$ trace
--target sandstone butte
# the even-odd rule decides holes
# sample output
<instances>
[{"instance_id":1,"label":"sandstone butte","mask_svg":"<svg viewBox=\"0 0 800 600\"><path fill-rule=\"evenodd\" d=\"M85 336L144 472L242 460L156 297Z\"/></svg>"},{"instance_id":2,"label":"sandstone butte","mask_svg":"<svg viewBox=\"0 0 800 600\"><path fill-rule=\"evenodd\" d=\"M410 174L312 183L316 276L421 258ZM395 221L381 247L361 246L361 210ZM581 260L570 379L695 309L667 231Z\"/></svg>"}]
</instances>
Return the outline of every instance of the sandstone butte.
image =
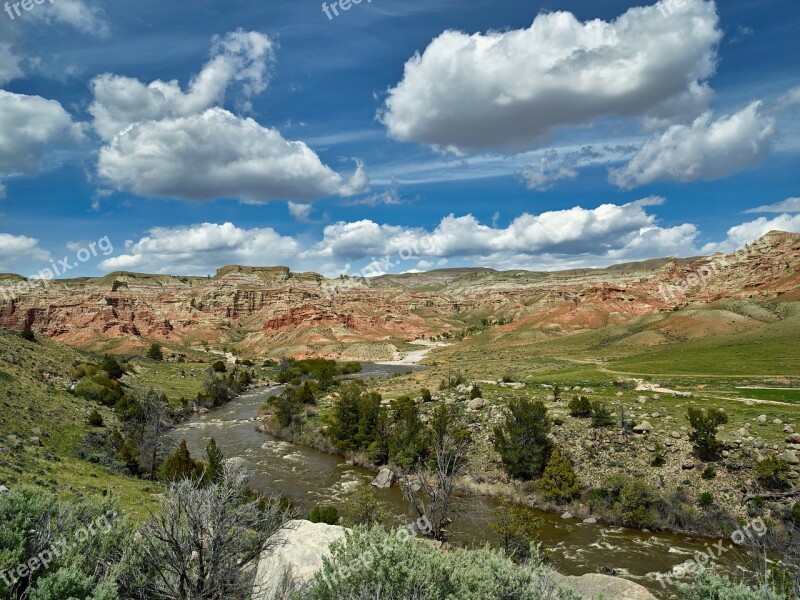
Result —
<instances>
[{"instance_id":1,"label":"sandstone butte","mask_svg":"<svg viewBox=\"0 0 800 600\"><path fill-rule=\"evenodd\" d=\"M28 324L37 332L69 345L101 350L112 342L116 351L134 350L154 340L169 344L231 343L260 357L284 352L295 357L314 355L355 359L375 358L380 352L390 353L392 341L408 341L463 328L469 317L510 318L509 328L529 327L569 332L620 324L637 317L705 304L726 298L800 300L800 234L772 232L736 253L686 259L659 259L604 268L555 272L499 271L488 269L448 269L416 274L388 275L367 280L350 278L327 279L314 273L292 273L288 268L228 266L209 277L140 274L117 272L99 278L59 280L14 294L0 294L0 327L19 330ZM0 275L0 286L13 290L22 278L15 275Z\"/></svg>"}]
</instances>

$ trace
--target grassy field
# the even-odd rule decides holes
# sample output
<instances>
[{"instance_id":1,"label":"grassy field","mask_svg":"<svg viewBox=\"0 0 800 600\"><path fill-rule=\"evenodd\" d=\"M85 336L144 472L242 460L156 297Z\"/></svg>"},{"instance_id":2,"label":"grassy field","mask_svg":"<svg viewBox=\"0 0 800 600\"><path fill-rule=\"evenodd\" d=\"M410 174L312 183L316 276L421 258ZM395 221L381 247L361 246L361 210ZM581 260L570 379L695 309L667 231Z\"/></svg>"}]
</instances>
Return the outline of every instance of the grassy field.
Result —
<instances>
[{"instance_id":1,"label":"grassy field","mask_svg":"<svg viewBox=\"0 0 800 600\"><path fill-rule=\"evenodd\" d=\"M35 343L24 341L16 334L0 330L0 404L3 409L0 413L0 470L0 483L12 489L18 487L34 487L52 492L66 498L82 495L111 495L117 497L123 507L138 515L143 515L155 501L153 495L162 491L161 486L112 473L100 466L79 459L75 452L88 429L87 418L92 409L98 408L107 425L116 422L112 411L68 393L73 363L86 360L86 355L41 338ZM30 440L35 437L40 440L41 446Z\"/></svg>"}]
</instances>

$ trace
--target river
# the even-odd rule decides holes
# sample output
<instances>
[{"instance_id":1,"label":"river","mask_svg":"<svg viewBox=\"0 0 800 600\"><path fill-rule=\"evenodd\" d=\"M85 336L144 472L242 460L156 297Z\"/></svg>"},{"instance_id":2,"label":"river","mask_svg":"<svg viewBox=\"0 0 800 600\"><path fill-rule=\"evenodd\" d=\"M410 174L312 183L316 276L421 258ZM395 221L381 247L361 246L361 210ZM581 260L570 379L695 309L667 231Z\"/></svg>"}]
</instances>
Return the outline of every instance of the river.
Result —
<instances>
[{"instance_id":1,"label":"river","mask_svg":"<svg viewBox=\"0 0 800 600\"><path fill-rule=\"evenodd\" d=\"M340 505L349 492L361 486L368 486L374 477L374 473L346 464L341 458L280 440L256 431L256 414L267 399L280 391L280 387L251 389L228 404L192 418L172 431L170 435L176 440L185 439L192 456L201 457L206 445L213 436L226 457L240 457L253 473L250 483L253 488L265 494L279 494L289 497L302 509L309 510L316 505ZM540 538L554 566L565 575L577 575L597 571L602 567L611 567L620 575L644 585L660 598L672 597L655 578L656 573L665 572L691 558L695 552L705 550L707 541L671 534L658 534L563 519L558 515L536 511L541 520ZM478 545L494 540L489 526L497 502L484 498L465 499L463 515L452 528L456 542ZM411 517L400 490L396 486L388 490L375 490L376 496L399 523L410 522ZM364 377L384 376L418 367L394 365L365 365ZM728 557L727 568L735 568Z\"/></svg>"}]
</instances>

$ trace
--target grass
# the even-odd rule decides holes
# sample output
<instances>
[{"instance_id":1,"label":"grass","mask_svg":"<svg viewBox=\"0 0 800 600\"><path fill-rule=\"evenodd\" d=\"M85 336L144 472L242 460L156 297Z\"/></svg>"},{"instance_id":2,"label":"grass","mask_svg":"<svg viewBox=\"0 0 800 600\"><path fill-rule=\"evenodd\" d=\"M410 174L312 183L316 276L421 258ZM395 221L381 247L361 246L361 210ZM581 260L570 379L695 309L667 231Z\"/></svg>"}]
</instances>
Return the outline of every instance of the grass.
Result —
<instances>
[{"instance_id":1,"label":"grass","mask_svg":"<svg viewBox=\"0 0 800 600\"><path fill-rule=\"evenodd\" d=\"M24 341L14 333L0 331L0 439L0 447L6 448L0 455L0 482L10 488L29 487L45 490L65 498L80 496L109 495L117 497L121 505L135 516L143 516L155 502L154 494L164 491L158 485L112 473L100 466L83 461L77 457L76 450L88 430L87 417L93 409L99 410L108 426L116 423L116 417L110 409L81 399L68 392L73 363L87 360L87 355L42 338L33 343ZM29 440L37 436L43 445L37 446ZM11 443L10 435L21 441L18 447Z\"/></svg>"}]
</instances>

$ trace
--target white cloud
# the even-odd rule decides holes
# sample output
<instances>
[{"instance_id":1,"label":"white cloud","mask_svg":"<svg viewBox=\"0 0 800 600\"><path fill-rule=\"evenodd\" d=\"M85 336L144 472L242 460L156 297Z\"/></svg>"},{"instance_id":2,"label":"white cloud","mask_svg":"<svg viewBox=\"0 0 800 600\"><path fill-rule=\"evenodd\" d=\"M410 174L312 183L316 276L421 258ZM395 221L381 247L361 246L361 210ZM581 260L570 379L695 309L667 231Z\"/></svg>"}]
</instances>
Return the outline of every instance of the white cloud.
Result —
<instances>
[{"instance_id":1,"label":"white cloud","mask_svg":"<svg viewBox=\"0 0 800 600\"><path fill-rule=\"evenodd\" d=\"M647 205L632 203L620 206L608 204L592 209L577 207L534 215L524 214L518 217L506 228L484 225L471 215L445 217L434 230L379 224L369 220L336 223L325 228L322 240L303 254L303 258L321 258L351 262L385 256L412 255L415 259L426 260L445 258L469 258L488 263L538 265L542 256L550 256L554 264L561 259L568 259L585 266L624 260L635 260L675 254L691 254L698 231L694 225L686 224L670 228L659 228L655 217L644 210Z\"/></svg>"},{"instance_id":2,"label":"white cloud","mask_svg":"<svg viewBox=\"0 0 800 600\"><path fill-rule=\"evenodd\" d=\"M98 174L118 190L126 190L142 196L171 197L192 200L211 200L219 198L232 198L247 202L261 202L273 199L309 200L331 195L349 196L362 190L365 179L363 166L359 165L353 177L347 181L320 161L319 157L303 143L286 141L277 130L265 128L252 119L240 118L221 108L212 108L199 115L145 122L131 126L99 151Z\"/></svg>"},{"instance_id":3,"label":"white cloud","mask_svg":"<svg viewBox=\"0 0 800 600\"><path fill-rule=\"evenodd\" d=\"M702 249L704 253L710 254L716 252L731 252L754 241L769 232L774 230L800 233L800 214L793 215L783 214L771 219L764 217L732 227L727 232L727 238L723 242L706 244Z\"/></svg>"},{"instance_id":4,"label":"white cloud","mask_svg":"<svg viewBox=\"0 0 800 600\"><path fill-rule=\"evenodd\" d=\"M209 108L224 103L226 90L234 82L240 83L246 99L267 87L269 70L274 60L274 44L270 38L260 33L239 30L213 40L211 58L189 84L187 92L183 92L178 81L167 82L156 80L146 85L136 79L110 74L99 75L91 83L94 100L89 110L93 116L95 129L104 140L108 141L131 125L142 122L196 115Z\"/></svg>"},{"instance_id":5,"label":"white cloud","mask_svg":"<svg viewBox=\"0 0 800 600\"><path fill-rule=\"evenodd\" d=\"M13 53L11 44L5 43L0 43L0 86L23 75L23 72L21 68L22 58Z\"/></svg>"},{"instance_id":6,"label":"white cloud","mask_svg":"<svg viewBox=\"0 0 800 600\"><path fill-rule=\"evenodd\" d=\"M50 259L50 253L38 247L39 241L33 238L25 236L0 233L0 271L11 271L15 265L24 260L35 260L46 261Z\"/></svg>"},{"instance_id":7,"label":"white cloud","mask_svg":"<svg viewBox=\"0 0 800 600\"><path fill-rule=\"evenodd\" d=\"M103 261L98 265L102 269L110 271L120 270L183 274L206 274L226 265L268 266L284 264L298 252L298 243L290 237L281 236L273 228L242 229L228 222L223 224L204 223L183 227L164 228L156 227L150 230L148 235L135 242L126 242L126 253Z\"/></svg>"},{"instance_id":8,"label":"white cloud","mask_svg":"<svg viewBox=\"0 0 800 600\"><path fill-rule=\"evenodd\" d=\"M762 160L775 143L778 133L775 117L765 111L762 102L756 101L737 113L722 116L714 120L710 112L701 115L690 125L674 125L661 134L649 139L627 165L611 171L609 178L611 182L620 187L629 189L660 180L668 180L684 182L699 180L716 180L756 165Z\"/></svg>"},{"instance_id":9,"label":"white cloud","mask_svg":"<svg viewBox=\"0 0 800 600\"><path fill-rule=\"evenodd\" d=\"M313 205L288 201L288 208L289 212L297 221L306 222L308 221L313 210Z\"/></svg>"},{"instance_id":10,"label":"white cloud","mask_svg":"<svg viewBox=\"0 0 800 600\"><path fill-rule=\"evenodd\" d=\"M67 24L84 33L100 37L107 37L110 33L110 27L105 19L103 11L99 7L87 4L84 0L52 0L46 5L26 13L25 17L50 24L55 23Z\"/></svg>"},{"instance_id":11,"label":"white cloud","mask_svg":"<svg viewBox=\"0 0 800 600\"><path fill-rule=\"evenodd\" d=\"M569 12L540 13L528 29L470 35L455 31L444 31L420 54L407 61L403 80L390 91L380 118L392 138L404 141L418 141L440 149L459 152L492 148L517 151L543 142L557 127L585 125L605 115L665 119L703 110L711 94L704 82L715 72L716 49L721 37L715 3L703 0L686 0L683 5L662 13L662 2L650 7L633 7L612 22L597 20L581 23Z\"/></svg>"},{"instance_id":12,"label":"white cloud","mask_svg":"<svg viewBox=\"0 0 800 600\"><path fill-rule=\"evenodd\" d=\"M752 209L746 210L745 213L800 213L800 198L796 197L792 197L773 204L760 206Z\"/></svg>"},{"instance_id":13,"label":"white cloud","mask_svg":"<svg viewBox=\"0 0 800 600\"><path fill-rule=\"evenodd\" d=\"M82 126L73 122L72 118L57 101L44 99L38 96L29 96L0 90L0 177L16 174L33 174L43 167L48 156L57 149L74 145L83 139Z\"/></svg>"}]
</instances>

